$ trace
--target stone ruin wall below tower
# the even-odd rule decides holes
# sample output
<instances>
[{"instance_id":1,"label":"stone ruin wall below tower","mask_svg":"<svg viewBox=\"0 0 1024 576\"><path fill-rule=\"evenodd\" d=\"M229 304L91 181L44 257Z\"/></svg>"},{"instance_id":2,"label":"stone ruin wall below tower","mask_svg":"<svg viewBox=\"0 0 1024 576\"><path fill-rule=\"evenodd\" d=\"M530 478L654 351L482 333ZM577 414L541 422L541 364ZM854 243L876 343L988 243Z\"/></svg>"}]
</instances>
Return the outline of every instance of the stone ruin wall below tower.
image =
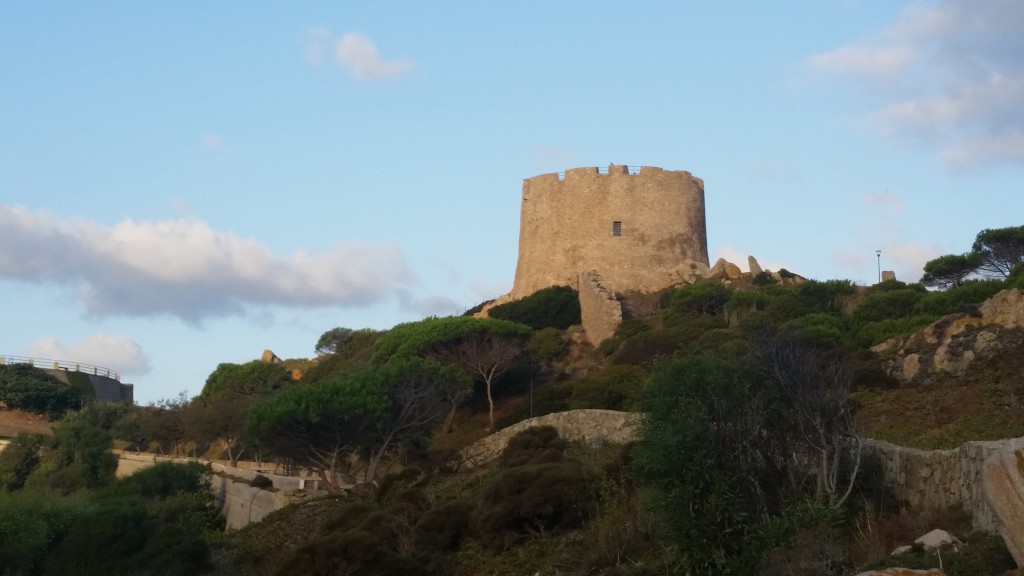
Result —
<instances>
[{"instance_id":1,"label":"stone ruin wall below tower","mask_svg":"<svg viewBox=\"0 0 1024 576\"><path fill-rule=\"evenodd\" d=\"M672 272L692 261L708 266L708 258L703 181L686 171L672 171L645 166L635 175L625 165L611 165L606 173L595 168L568 169L563 176L552 173L526 179L523 185L518 264L510 299L518 299L550 286L563 285L578 288L579 274L593 270L598 272L609 290L620 293L629 291L654 292L674 284Z\"/></svg>"}]
</instances>

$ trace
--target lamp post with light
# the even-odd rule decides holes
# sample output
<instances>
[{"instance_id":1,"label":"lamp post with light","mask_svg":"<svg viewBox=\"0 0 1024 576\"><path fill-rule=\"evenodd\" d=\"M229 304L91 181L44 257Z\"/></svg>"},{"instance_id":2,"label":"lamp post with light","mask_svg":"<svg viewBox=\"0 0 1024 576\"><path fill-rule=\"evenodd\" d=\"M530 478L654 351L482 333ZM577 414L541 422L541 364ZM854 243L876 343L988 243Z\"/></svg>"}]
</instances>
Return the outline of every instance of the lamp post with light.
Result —
<instances>
[{"instance_id":1,"label":"lamp post with light","mask_svg":"<svg viewBox=\"0 0 1024 576\"><path fill-rule=\"evenodd\" d=\"M881 250L876 250L877 263L878 275L878 282L881 283L881 273L880 262Z\"/></svg>"}]
</instances>

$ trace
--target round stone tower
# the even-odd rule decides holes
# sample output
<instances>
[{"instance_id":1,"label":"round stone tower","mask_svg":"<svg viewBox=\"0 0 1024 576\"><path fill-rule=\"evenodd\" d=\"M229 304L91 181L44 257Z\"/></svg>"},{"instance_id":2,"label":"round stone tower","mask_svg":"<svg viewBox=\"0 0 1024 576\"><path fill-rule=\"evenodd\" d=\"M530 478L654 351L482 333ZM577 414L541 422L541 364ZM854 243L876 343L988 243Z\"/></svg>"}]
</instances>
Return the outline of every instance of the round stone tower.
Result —
<instances>
[{"instance_id":1,"label":"round stone tower","mask_svg":"<svg viewBox=\"0 0 1024 576\"><path fill-rule=\"evenodd\" d=\"M519 299L549 286L562 285L577 287L580 272L597 271L608 289L617 292L631 291L654 292L674 284L673 273L694 261L708 267L708 258L703 181L686 171L673 171L644 166L634 173L625 165L611 165L606 172L594 167L569 169L563 175L551 173L527 179L523 183L518 263L510 299Z\"/></svg>"}]
</instances>

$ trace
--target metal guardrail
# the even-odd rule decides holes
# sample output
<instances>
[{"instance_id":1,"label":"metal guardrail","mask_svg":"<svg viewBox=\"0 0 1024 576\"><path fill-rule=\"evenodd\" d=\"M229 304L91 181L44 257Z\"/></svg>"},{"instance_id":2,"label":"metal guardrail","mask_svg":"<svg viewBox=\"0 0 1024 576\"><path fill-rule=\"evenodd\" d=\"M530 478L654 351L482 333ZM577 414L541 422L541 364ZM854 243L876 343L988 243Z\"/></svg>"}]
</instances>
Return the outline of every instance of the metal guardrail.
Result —
<instances>
[{"instance_id":1,"label":"metal guardrail","mask_svg":"<svg viewBox=\"0 0 1024 576\"><path fill-rule=\"evenodd\" d=\"M0 365L11 364L27 364L42 369L63 370L67 371L80 372L101 376L120 382L120 376L118 372L108 368L89 364L82 363L40 358L0 355Z\"/></svg>"}]
</instances>

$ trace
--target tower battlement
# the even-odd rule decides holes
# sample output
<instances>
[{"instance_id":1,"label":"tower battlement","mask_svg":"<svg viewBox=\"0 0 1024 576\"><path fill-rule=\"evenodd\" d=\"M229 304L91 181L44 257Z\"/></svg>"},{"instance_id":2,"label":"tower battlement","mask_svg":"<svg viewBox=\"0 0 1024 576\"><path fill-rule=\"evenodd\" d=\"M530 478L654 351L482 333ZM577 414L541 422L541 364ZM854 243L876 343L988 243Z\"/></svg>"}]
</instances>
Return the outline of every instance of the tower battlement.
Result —
<instances>
[{"instance_id":1,"label":"tower battlement","mask_svg":"<svg viewBox=\"0 0 1024 576\"><path fill-rule=\"evenodd\" d=\"M523 181L519 249L515 281L509 298L518 299L553 285L576 286L581 271L597 270L610 290L621 292L634 290L652 293L673 284L669 272L692 260L708 266L708 260L703 181L690 173L645 166L638 168L612 164L605 170L594 167L573 168L561 173L550 173L528 178Z\"/></svg>"}]
</instances>

